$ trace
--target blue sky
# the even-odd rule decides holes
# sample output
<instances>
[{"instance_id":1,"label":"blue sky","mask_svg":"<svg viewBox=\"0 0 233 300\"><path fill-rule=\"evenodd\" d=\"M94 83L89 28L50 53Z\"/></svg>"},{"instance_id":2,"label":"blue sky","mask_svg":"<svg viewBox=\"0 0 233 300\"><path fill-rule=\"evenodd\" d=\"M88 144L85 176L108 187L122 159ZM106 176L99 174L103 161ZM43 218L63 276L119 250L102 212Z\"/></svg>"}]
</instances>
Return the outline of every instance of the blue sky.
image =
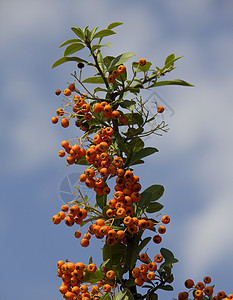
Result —
<instances>
[{"instance_id":1,"label":"blue sky","mask_svg":"<svg viewBox=\"0 0 233 300\"><path fill-rule=\"evenodd\" d=\"M50 120L60 103L54 92L58 88L65 89L66 83L73 80L70 75L75 67L72 63L50 70L52 63L62 56L62 50L57 47L65 40L73 37L70 26L105 28L112 21L122 21L124 25L116 29L117 35L108 39L114 44L108 53L114 55L129 51L136 52L135 61L142 57L161 67L165 57L171 53L185 56L176 63L177 68L167 78L180 78L195 84L196 88L174 87L161 87L154 91L175 111L171 117L169 110L163 115L171 130L161 137L154 137L147 140L147 145L158 147L159 153L154 155L144 168L138 167L134 172L140 174L143 188L155 183L164 184L165 192L161 201L165 206L162 212L170 215L172 220L168 227L162 246L172 250L180 262L175 267L175 291L165 295L162 299L173 299L183 288L183 281L190 277L199 282L205 275L211 275L217 288L232 293L233 241L232 237L233 149L232 135L233 121L232 115L233 41L233 4L231 0L149 1L88 1L34 0L10 1L2 0L0 6L0 45L1 127L1 188L0 221L1 257L0 263L1 299L13 300L17 297L23 300L48 298L61 299L58 289L60 281L56 276L56 260L67 258L74 261L86 261L92 253L96 263L100 262L101 252L93 251L102 244L94 241L85 252L73 237L73 230L62 225L54 226L51 222L52 215L58 212L62 203L59 193L59 185L68 174L82 172L79 167L66 167L64 161L57 157L61 140L78 134L75 128L67 130L51 125ZM151 246L151 253L158 252L158 247ZM152 93L147 91L142 97L150 97Z\"/></svg>"}]
</instances>

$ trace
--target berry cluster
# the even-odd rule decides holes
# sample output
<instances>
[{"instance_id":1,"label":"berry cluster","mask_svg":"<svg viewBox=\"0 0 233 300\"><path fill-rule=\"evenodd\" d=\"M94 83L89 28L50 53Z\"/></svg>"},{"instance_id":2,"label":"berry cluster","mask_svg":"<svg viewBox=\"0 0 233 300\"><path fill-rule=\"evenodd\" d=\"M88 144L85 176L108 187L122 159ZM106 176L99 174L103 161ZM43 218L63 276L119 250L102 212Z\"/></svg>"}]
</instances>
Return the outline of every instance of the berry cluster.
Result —
<instances>
[{"instance_id":1,"label":"berry cluster","mask_svg":"<svg viewBox=\"0 0 233 300\"><path fill-rule=\"evenodd\" d=\"M135 280L135 284L139 286L141 286L146 282L155 280L156 276L156 272L158 269L158 268L157 264L162 262L163 260L163 256L160 254L155 255L154 260L153 262L149 257L147 253L142 253L139 257L140 261L144 263L139 266L140 267L135 267L132 271L132 275Z\"/></svg>"},{"instance_id":2,"label":"berry cluster","mask_svg":"<svg viewBox=\"0 0 233 300\"><path fill-rule=\"evenodd\" d=\"M209 276L205 276L203 280L194 284L194 282L192 279L188 279L184 282L185 288L190 289L189 292L185 291L186 292L180 292L178 295L178 300L187 300L190 292L193 294L194 300L199 299L203 299L201 298L205 297L205 299L218 300L225 299L223 300L228 300L233 299L233 294L229 294L228 297L224 291L220 291L216 294L218 295L213 296L214 290L214 286L207 285L211 283L211 279Z\"/></svg>"},{"instance_id":3,"label":"berry cluster","mask_svg":"<svg viewBox=\"0 0 233 300\"><path fill-rule=\"evenodd\" d=\"M72 262L65 262L61 260L57 262L58 274L56 275L62 279L62 283L59 288L59 290L65 299L70 300L88 300L90 299L97 300L105 293L110 293L112 289L114 289L116 285L116 278L115 273L112 269L108 271L104 269L99 271L94 263L86 265L81 262L74 263ZM95 272L99 272L98 276L102 275L101 276L102 280L96 282L96 285L91 285L89 288L85 283L85 277L88 282L91 275L89 274L94 274Z\"/></svg>"},{"instance_id":4,"label":"berry cluster","mask_svg":"<svg viewBox=\"0 0 233 300\"><path fill-rule=\"evenodd\" d=\"M87 216L87 212L85 208L81 208L77 205L72 205L69 209L69 206L68 205L64 205L61 207L61 211L58 214L53 216L52 219L53 223L57 225L58 224L63 220L64 220L66 225L70 227L74 225L74 223L79 224L81 224L83 221ZM66 216L66 212L68 212L67 214Z\"/></svg>"},{"instance_id":5,"label":"berry cluster","mask_svg":"<svg viewBox=\"0 0 233 300\"><path fill-rule=\"evenodd\" d=\"M99 102L88 100L88 95L84 93L84 94L77 95L77 94L73 95L72 92L76 92L75 84L70 84L68 88L63 91L64 95L66 98L65 103L64 108L59 108L55 111L57 116L51 117L51 122L54 124L58 123L60 117L61 119L61 126L65 128L69 127L69 121L72 117L76 119L75 124L78 127L83 131L88 131L90 127L89 123L92 119L104 121L106 120L110 121L111 120L119 120L119 124L124 125L128 125L128 118L122 114L106 101ZM68 107L72 107L72 112L64 111ZM61 90L57 89L55 93L60 96ZM69 99L67 97L71 96Z\"/></svg>"}]
</instances>

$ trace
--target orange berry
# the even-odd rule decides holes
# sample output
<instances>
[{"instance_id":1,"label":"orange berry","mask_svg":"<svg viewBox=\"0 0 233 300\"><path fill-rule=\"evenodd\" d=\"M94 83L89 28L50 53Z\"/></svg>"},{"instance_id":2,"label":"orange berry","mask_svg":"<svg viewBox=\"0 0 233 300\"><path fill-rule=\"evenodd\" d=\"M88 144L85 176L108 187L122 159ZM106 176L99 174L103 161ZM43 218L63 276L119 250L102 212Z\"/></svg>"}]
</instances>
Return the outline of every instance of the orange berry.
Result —
<instances>
[{"instance_id":1,"label":"orange berry","mask_svg":"<svg viewBox=\"0 0 233 300\"><path fill-rule=\"evenodd\" d=\"M105 284L103 287L103 289L105 293L109 293L111 290L111 286L109 284Z\"/></svg>"},{"instance_id":2,"label":"orange berry","mask_svg":"<svg viewBox=\"0 0 233 300\"><path fill-rule=\"evenodd\" d=\"M95 176L95 172L94 169L90 168L89 168L85 170L85 175L89 178L93 178Z\"/></svg>"},{"instance_id":3,"label":"orange berry","mask_svg":"<svg viewBox=\"0 0 233 300\"><path fill-rule=\"evenodd\" d=\"M122 74L126 72L126 67L124 65L120 65L117 70L118 70L119 73Z\"/></svg>"},{"instance_id":4,"label":"orange berry","mask_svg":"<svg viewBox=\"0 0 233 300\"><path fill-rule=\"evenodd\" d=\"M117 233L117 237L119 240L123 240L125 236L125 232L122 230L118 230Z\"/></svg>"},{"instance_id":5,"label":"orange berry","mask_svg":"<svg viewBox=\"0 0 233 300\"><path fill-rule=\"evenodd\" d=\"M68 205L63 205L62 204L61 209L63 212L67 212L69 208Z\"/></svg>"},{"instance_id":6,"label":"orange berry","mask_svg":"<svg viewBox=\"0 0 233 300\"><path fill-rule=\"evenodd\" d=\"M73 286L71 291L75 294L78 295L80 292L80 288L77 286Z\"/></svg>"},{"instance_id":7,"label":"orange berry","mask_svg":"<svg viewBox=\"0 0 233 300\"><path fill-rule=\"evenodd\" d=\"M87 239L82 239L80 243L82 247L88 247L89 245L89 240Z\"/></svg>"},{"instance_id":8,"label":"orange berry","mask_svg":"<svg viewBox=\"0 0 233 300\"><path fill-rule=\"evenodd\" d=\"M59 157L64 157L65 155L65 151L64 150L60 150L58 153Z\"/></svg>"},{"instance_id":9,"label":"orange berry","mask_svg":"<svg viewBox=\"0 0 233 300\"><path fill-rule=\"evenodd\" d=\"M191 279L187 279L184 283L185 287L188 288L188 289L193 287L194 285L194 281Z\"/></svg>"},{"instance_id":10,"label":"orange berry","mask_svg":"<svg viewBox=\"0 0 233 300\"><path fill-rule=\"evenodd\" d=\"M74 235L75 235L76 238L80 238L81 236L81 232L79 231L75 231Z\"/></svg>"},{"instance_id":11,"label":"orange berry","mask_svg":"<svg viewBox=\"0 0 233 300\"><path fill-rule=\"evenodd\" d=\"M112 119L117 120L120 118L120 112L116 110L112 112L111 115Z\"/></svg>"},{"instance_id":12,"label":"orange berry","mask_svg":"<svg viewBox=\"0 0 233 300\"><path fill-rule=\"evenodd\" d=\"M156 271L157 269L157 264L153 262L150 262L148 265L148 269L151 271Z\"/></svg>"},{"instance_id":13,"label":"orange berry","mask_svg":"<svg viewBox=\"0 0 233 300\"><path fill-rule=\"evenodd\" d=\"M52 117L51 120L52 123L55 124L58 122L58 117Z\"/></svg>"},{"instance_id":14,"label":"orange berry","mask_svg":"<svg viewBox=\"0 0 233 300\"><path fill-rule=\"evenodd\" d=\"M138 229L137 225L136 224L132 224L132 225L128 227L128 231L132 234L133 234L137 233Z\"/></svg>"},{"instance_id":15,"label":"orange berry","mask_svg":"<svg viewBox=\"0 0 233 300\"><path fill-rule=\"evenodd\" d=\"M109 270L106 274L106 277L109 279L113 279L115 276L115 272L113 270Z\"/></svg>"},{"instance_id":16,"label":"orange berry","mask_svg":"<svg viewBox=\"0 0 233 300\"><path fill-rule=\"evenodd\" d=\"M213 294L213 287L212 286L208 286L204 288L204 291L205 295L209 296Z\"/></svg>"},{"instance_id":17,"label":"orange berry","mask_svg":"<svg viewBox=\"0 0 233 300\"><path fill-rule=\"evenodd\" d=\"M69 88L64 90L64 95L66 96L70 96L71 94L71 90Z\"/></svg>"},{"instance_id":18,"label":"orange berry","mask_svg":"<svg viewBox=\"0 0 233 300\"><path fill-rule=\"evenodd\" d=\"M196 288L200 290L203 290L204 288L204 283L203 282L199 282L196 284Z\"/></svg>"},{"instance_id":19,"label":"orange berry","mask_svg":"<svg viewBox=\"0 0 233 300\"><path fill-rule=\"evenodd\" d=\"M88 113L90 110L90 105L86 103L84 103L81 107L83 113Z\"/></svg>"},{"instance_id":20,"label":"orange berry","mask_svg":"<svg viewBox=\"0 0 233 300\"><path fill-rule=\"evenodd\" d=\"M63 116L64 114L64 110L62 108L58 108L56 111L57 116Z\"/></svg>"},{"instance_id":21,"label":"orange berry","mask_svg":"<svg viewBox=\"0 0 233 300\"><path fill-rule=\"evenodd\" d=\"M133 278L137 278L140 274L140 272L139 268L135 268L132 270L132 274Z\"/></svg>"},{"instance_id":22,"label":"orange berry","mask_svg":"<svg viewBox=\"0 0 233 300\"><path fill-rule=\"evenodd\" d=\"M148 266L145 264L143 264L139 266L140 273L145 274L146 274L148 270Z\"/></svg>"},{"instance_id":23,"label":"orange berry","mask_svg":"<svg viewBox=\"0 0 233 300\"><path fill-rule=\"evenodd\" d=\"M111 74L112 75L115 77L118 77L119 75L119 71L117 70L113 70Z\"/></svg>"},{"instance_id":24,"label":"orange berry","mask_svg":"<svg viewBox=\"0 0 233 300\"><path fill-rule=\"evenodd\" d=\"M84 239L90 240L91 238L91 237L90 233L86 233L85 235L84 233Z\"/></svg>"},{"instance_id":25,"label":"orange berry","mask_svg":"<svg viewBox=\"0 0 233 300\"><path fill-rule=\"evenodd\" d=\"M64 220L66 215L65 212L61 211L62 212L59 212L57 216L58 216L59 219Z\"/></svg>"},{"instance_id":26,"label":"orange berry","mask_svg":"<svg viewBox=\"0 0 233 300\"><path fill-rule=\"evenodd\" d=\"M161 236L157 235L156 234L153 238L153 242L157 244L161 243L162 239Z\"/></svg>"},{"instance_id":27,"label":"orange berry","mask_svg":"<svg viewBox=\"0 0 233 300\"><path fill-rule=\"evenodd\" d=\"M166 228L164 226L160 226L158 229L158 231L160 234L164 234L166 232Z\"/></svg>"},{"instance_id":28,"label":"orange berry","mask_svg":"<svg viewBox=\"0 0 233 300\"><path fill-rule=\"evenodd\" d=\"M72 165L73 164L75 163L75 158L71 156L67 156L66 160L68 164Z\"/></svg>"},{"instance_id":29,"label":"orange berry","mask_svg":"<svg viewBox=\"0 0 233 300\"><path fill-rule=\"evenodd\" d=\"M73 205L70 207L70 211L72 215L78 215L80 211L80 209L78 205Z\"/></svg>"},{"instance_id":30,"label":"orange berry","mask_svg":"<svg viewBox=\"0 0 233 300\"><path fill-rule=\"evenodd\" d=\"M144 66L146 64L146 60L143 58L139 60L138 63L140 66Z\"/></svg>"},{"instance_id":31,"label":"orange berry","mask_svg":"<svg viewBox=\"0 0 233 300\"><path fill-rule=\"evenodd\" d=\"M205 276L203 280L203 281L205 284L209 284L211 281L211 277L207 276Z\"/></svg>"},{"instance_id":32,"label":"orange berry","mask_svg":"<svg viewBox=\"0 0 233 300\"><path fill-rule=\"evenodd\" d=\"M138 276L136 279L135 277L135 284L139 286L142 286L144 282L143 280L142 282L141 278L140 280Z\"/></svg>"},{"instance_id":33,"label":"orange berry","mask_svg":"<svg viewBox=\"0 0 233 300\"><path fill-rule=\"evenodd\" d=\"M75 84L73 83L69 85L68 88L68 90L69 88L71 92L75 91Z\"/></svg>"},{"instance_id":34,"label":"orange berry","mask_svg":"<svg viewBox=\"0 0 233 300\"><path fill-rule=\"evenodd\" d=\"M197 289L194 293L194 295L197 299L201 299L203 296L203 291L198 289L198 291Z\"/></svg>"},{"instance_id":35,"label":"orange berry","mask_svg":"<svg viewBox=\"0 0 233 300\"><path fill-rule=\"evenodd\" d=\"M63 267L61 266L64 265L64 261L61 260L57 262L57 267L59 268Z\"/></svg>"},{"instance_id":36,"label":"orange berry","mask_svg":"<svg viewBox=\"0 0 233 300\"><path fill-rule=\"evenodd\" d=\"M170 217L166 215L164 215L161 219L162 223L167 224L170 222Z\"/></svg>"},{"instance_id":37,"label":"orange berry","mask_svg":"<svg viewBox=\"0 0 233 300\"><path fill-rule=\"evenodd\" d=\"M156 279L155 278L155 273L151 272L150 271L147 275L147 279L152 280Z\"/></svg>"},{"instance_id":38,"label":"orange berry","mask_svg":"<svg viewBox=\"0 0 233 300\"><path fill-rule=\"evenodd\" d=\"M163 256L161 254L157 254L157 256L156 254L154 258L155 262L160 263L163 261Z\"/></svg>"},{"instance_id":39,"label":"orange berry","mask_svg":"<svg viewBox=\"0 0 233 300\"><path fill-rule=\"evenodd\" d=\"M123 165L123 159L120 157L115 157L113 160L113 164L117 167L119 168L120 167Z\"/></svg>"},{"instance_id":40,"label":"orange berry","mask_svg":"<svg viewBox=\"0 0 233 300\"><path fill-rule=\"evenodd\" d=\"M52 222L56 225L60 223L61 221L61 219L56 215L55 214L52 218Z\"/></svg>"},{"instance_id":41,"label":"orange berry","mask_svg":"<svg viewBox=\"0 0 233 300\"><path fill-rule=\"evenodd\" d=\"M56 95L60 95L61 94L61 90L59 89L58 88L55 92Z\"/></svg>"},{"instance_id":42,"label":"orange berry","mask_svg":"<svg viewBox=\"0 0 233 300\"><path fill-rule=\"evenodd\" d=\"M164 109L164 107L162 106L158 106L157 109L158 114L159 113L163 113Z\"/></svg>"},{"instance_id":43,"label":"orange berry","mask_svg":"<svg viewBox=\"0 0 233 300\"><path fill-rule=\"evenodd\" d=\"M142 253L139 257L139 258L142 262L146 262L149 258L147 254L148 253Z\"/></svg>"},{"instance_id":44,"label":"orange berry","mask_svg":"<svg viewBox=\"0 0 233 300\"><path fill-rule=\"evenodd\" d=\"M69 120L67 118L63 118L61 121L61 125L63 128L67 128L69 125Z\"/></svg>"},{"instance_id":45,"label":"orange berry","mask_svg":"<svg viewBox=\"0 0 233 300\"><path fill-rule=\"evenodd\" d=\"M87 267L87 271L90 273L94 273L95 272L97 268L95 264L89 264Z\"/></svg>"},{"instance_id":46,"label":"orange berry","mask_svg":"<svg viewBox=\"0 0 233 300\"><path fill-rule=\"evenodd\" d=\"M111 75L109 75L108 78L108 82L110 83L114 83L115 81L115 76Z\"/></svg>"},{"instance_id":47,"label":"orange berry","mask_svg":"<svg viewBox=\"0 0 233 300\"><path fill-rule=\"evenodd\" d=\"M100 103L95 103L94 108L94 112L96 113L100 113L102 110L103 109Z\"/></svg>"},{"instance_id":48,"label":"orange berry","mask_svg":"<svg viewBox=\"0 0 233 300\"><path fill-rule=\"evenodd\" d=\"M122 116L119 118L119 122L123 125L127 125L128 123L128 118L126 116Z\"/></svg>"},{"instance_id":49,"label":"orange berry","mask_svg":"<svg viewBox=\"0 0 233 300\"><path fill-rule=\"evenodd\" d=\"M121 218L125 217L126 213L126 210L123 208L119 208L118 210L117 208L116 215L120 218Z\"/></svg>"},{"instance_id":50,"label":"orange berry","mask_svg":"<svg viewBox=\"0 0 233 300\"><path fill-rule=\"evenodd\" d=\"M111 208L106 211L106 215L110 218L114 216L114 212Z\"/></svg>"},{"instance_id":51,"label":"orange berry","mask_svg":"<svg viewBox=\"0 0 233 300\"><path fill-rule=\"evenodd\" d=\"M82 285L80 286L80 290L83 294L84 293L88 292L88 289L87 285Z\"/></svg>"},{"instance_id":52,"label":"orange berry","mask_svg":"<svg viewBox=\"0 0 233 300\"><path fill-rule=\"evenodd\" d=\"M217 295L219 298L220 299L224 299L222 298L226 297L226 295L224 291L219 291Z\"/></svg>"},{"instance_id":53,"label":"orange berry","mask_svg":"<svg viewBox=\"0 0 233 300\"><path fill-rule=\"evenodd\" d=\"M85 265L81 262L79 262L75 264L75 269L78 271L83 271L85 267Z\"/></svg>"}]
</instances>

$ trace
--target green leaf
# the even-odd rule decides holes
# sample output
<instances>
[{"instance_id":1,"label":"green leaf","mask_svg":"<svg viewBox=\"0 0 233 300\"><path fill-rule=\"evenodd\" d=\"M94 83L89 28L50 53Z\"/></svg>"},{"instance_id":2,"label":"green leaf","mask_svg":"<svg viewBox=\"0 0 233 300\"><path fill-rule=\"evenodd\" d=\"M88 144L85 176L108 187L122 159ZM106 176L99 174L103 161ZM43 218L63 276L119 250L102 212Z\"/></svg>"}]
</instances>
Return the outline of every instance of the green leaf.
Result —
<instances>
[{"instance_id":1,"label":"green leaf","mask_svg":"<svg viewBox=\"0 0 233 300\"><path fill-rule=\"evenodd\" d=\"M140 164L144 164L144 161L142 160L138 160L140 161L135 162L132 164L131 165L131 166Z\"/></svg>"},{"instance_id":2,"label":"green leaf","mask_svg":"<svg viewBox=\"0 0 233 300\"><path fill-rule=\"evenodd\" d=\"M92 46L92 51L94 51L102 47L111 47L112 45L112 43L110 42L102 45L98 45L98 44Z\"/></svg>"},{"instance_id":3,"label":"green leaf","mask_svg":"<svg viewBox=\"0 0 233 300\"><path fill-rule=\"evenodd\" d=\"M89 29L88 30L88 26L86 26L83 31L88 41L90 41L91 33Z\"/></svg>"},{"instance_id":4,"label":"green leaf","mask_svg":"<svg viewBox=\"0 0 233 300\"><path fill-rule=\"evenodd\" d=\"M145 212L151 201L152 194L148 192L145 192L145 191L141 194L141 198L139 202L138 202L136 214L138 218L139 217Z\"/></svg>"},{"instance_id":5,"label":"green leaf","mask_svg":"<svg viewBox=\"0 0 233 300\"><path fill-rule=\"evenodd\" d=\"M105 266L106 266L106 264L111 260L109 259L101 263L100 267L98 268L101 269Z\"/></svg>"},{"instance_id":6,"label":"green leaf","mask_svg":"<svg viewBox=\"0 0 233 300\"><path fill-rule=\"evenodd\" d=\"M134 110L136 106L136 102L133 100L121 100L123 101L119 102L119 105L123 108L125 108L131 111L132 111Z\"/></svg>"},{"instance_id":7,"label":"green leaf","mask_svg":"<svg viewBox=\"0 0 233 300\"><path fill-rule=\"evenodd\" d=\"M148 292L146 298L146 300L158 300L158 295L156 293L150 294L148 290Z\"/></svg>"},{"instance_id":8,"label":"green leaf","mask_svg":"<svg viewBox=\"0 0 233 300\"><path fill-rule=\"evenodd\" d=\"M125 115L128 119L129 122L128 123L129 125L133 125L136 124L140 127L143 123L143 119L141 115L138 113L126 113Z\"/></svg>"},{"instance_id":9,"label":"green leaf","mask_svg":"<svg viewBox=\"0 0 233 300\"><path fill-rule=\"evenodd\" d=\"M147 192L152 194L152 198L151 202L154 201L158 200L163 194L164 192L164 187L161 185L153 185L149 187L143 192Z\"/></svg>"},{"instance_id":10,"label":"green leaf","mask_svg":"<svg viewBox=\"0 0 233 300\"><path fill-rule=\"evenodd\" d=\"M87 61L78 57L63 57L59 59L52 65L51 69L52 67L52 69L56 67L57 67L57 66L69 61L73 61L79 63L79 62L83 62L87 63Z\"/></svg>"},{"instance_id":11,"label":"green leaf","mask_svg":"<svg viewBox=\"0 0 233 300\"><path fill-rule=\"evenodd\" d=\"M105 205L106 207L107 195L100 195L96 194L96 202L98 206L102 209L104 208Z\"/></svg>"},{"instance_id":12,"label":"green leaf","mask_svg":"<svg viewBox=\"0 0 233 300\"><path fill-rule=\"evenodd\" d=\"M87 161L86 161L85 157L83 157L75 161L75 164L80 165L88 165Z\"/></svg>"},{"instance_id":13,"label":"green leaf","mask_svg":"<svg viewBox=\"0 0 233 300\"><path fill-rule=\"evenodd\" d=\"M97 60L100 68L103 73L105 70L104 62L103 57L101 52L99 51L97 55Z\"/></svg>"},{"instance_id":14,"label":"green leaf","mask_svg":"<svg viewBox=\"0 0 233 300\"><path fill-rule=\"evenodd\" d=\"M161 204L157 202L153 202L155 203L150 203L146 210L147 213L152 213L160 211L164 206Z\"/></svg>"},{"instance_id":15,"label":"green leaf","mask_svg":"<svg viewBox=\"0 0 233 300\"><path fill-rule=\"evenodd\" d=\"M138 246L140 240L138 236L137 235L133 237L131 241L127 246L126 253L126 262L130 270L132 270L134 267L137 261L140 250Z\"/></svg>"},{"instance_id":16,"label":"green leaf","mask_svg":"<svg viewBox=\"0 0 233 300\"><path fill-rule=\"evenodd\" d=\"M93 37L93 39L98 38L103 38L103 37L115 34L117 33L115 32L110 29L104 29L96 33Z\"/></svg>"},{"instance_id":17,"label":"green leaf","mask_svg":"<svg viewBox=\"0 0 233 300\"><path fill-rule=\"evenodd\" d=\"M115 300L134 300L134 298L132 294L129 290L125 290L118 292L114 299Z\"/></svg>"},{"instance_id":18,"label":"green leaf","mask_svg":"<svg viewBox=\"0 0 233 300\"><path fill-rule=\"evenodd\" d=\"M62 43L59 47L59 48L72 43L77 43L82 41L79 39L70 39Z\"/></svg>"},{"instance_id":19,"label":"green leaf","mask_svg":"<svg viewBox=\"0 0 233 300\"><path fill-rule=\"evenodd\" d=\"M97 270L93 273L90 273L86 271L84 271L84 277L83 275L84 281L84 282L93 283L95 283L99 281L104 279L105 277L104 273L101 272L103 271Z\"/></svg>"},{"instance_id":20,"label":"green leaf","mask_svg":"<svg viewBox=\"0 0 233 300\"><path fill-rule=\"evenodd\" d=\"M165 248L161 248L160 251L161 255L164 257L165 261L164 263L160 265L160 270L164 268L165 266L169 266L172 267L174 263L177 263L178 261L174 256L174 254L169 250Z\"/></svg>"},{"instance_id":21,"label":"green leaf","mask_svg":"<svg viewBox=\"0 0 233 300\"><path fill-rule=\"evenodd\" d=\"M152 64L151 62L145 62L147 63L143 66L141 66L137 63L139 62L133 62L132 65L135 69L136 67L136 72L144 72L144 73L148 71L150 68Z\"/></svg>"},{"instance_id":22,"label":"green leaf","mask_svg":"<svg viewBox=\"0 0 233 300\"><path fill-rule=\"evenodd\" d=\"M91 42L95 33L98 28L98 27L99 26L95 27L90 31L90 40Z\"/></svg>"},{"instance_id":23,"label":"green leaf","mask_svg":"<svg viewBox=\"0 0 233 300\"><path fill-rule=\"evenodd\" d=\"M100 300L111 300L112 299L109 294L108 292L107 294L105 294L98 299Z\"/></svg>"},{"instance_id":24,"label":"green leaf","mask_svg":"<svg viewBox=\"0 0 233 300\"><path fill-rule=\"evenodd\" d=\"M121 151L126 152L126 147L123 139L121 135L116 131L114 131L113 136L115 137L118 147Z\"/></svg>"},{"instance_id":25,"label":"green leaf","mask_svg":"<svg viewBox=\"0 0 233 300\"><path fill-rule=\"evenodd\" d=\"M130 142L126 144L127 146L127 148L128 152L132 152L133 153L142 149L143 149L144 145L144 144L143 140L138 137L134 137L136 138L133 138Z\"/></svg>"},{"instance_id":26,"label":"green leaf","mask_svg":"<svg viewBox=\"0 0 233 300\"><path fill-rule=\"evenodd\" d=\"M147 238L143 239L139 246L139 254L143 249L150 241L151 239L151 237L145 237Z\"/></svg>"},{"instance_id":27,"label":"green leaf","mask_svg":"<svg viewBox=\"0 0 233 300\"><path fill-rule=\"evenodd\" d=\"M116 58L112 56L107 56L103 58L103 61L106 67L108 67L112 60Z\"/></svg>"},{"instance_id":28,"label":"green leaf","mask_svg":"<svg viewBox=\"0 0 233 300\"><path fill-rule=\"evenodd\" d=\"M168 55L165 61L165 65L170 64L171 61L172 63L175 58L175 54L173 53L169 55ZM173 64L172 67L174 64L173 62Z\"/></svg>"},{"instance_id":29,"label":"green leaf","mask_svg":"<svg viewBox=\"0 0 233 300\"><path fill-rule=\"evenodd\" d=\"M93 259L92 256L90 256L88 264L92 264L93 263Z\"/></svg>"},{"instance_id":30,"label":"green leaf","mask_svg":"<svg viewBox=\"0 0 233 300\"><path fill-rule=\"evenodd\" d=\"M94 89L94 93L98 92L99 91L107 92L107 90L103 88L98 87Z\"/></svg>"},{"instance_id":31,"label":"green leaf","mask_svg":"<svg viewBox=\"0 0 233 300\"><path fill-rule=\"evenodd\" d=\"M127 61L132 57L136 55L132 52L127 52L125 53L124 53L118 56L112 60L108 68L109 71L115 67L120 65Z\"/></svg>"},{"instance_id":32,"label":"green leaf","mask_svg":"<svg viewBox=\"0 0 233 300\"><path fill-rule=\"evenodd\" d=\"M66 48L64 52L64 56L66 56L74 53L78 51L79 51L85 47L86 46L81 43L73 43L68 46Z\"/></svg>"},{"instance_id":33,"label":"green leaf","mask_svg":"<svg viewBox=\"0 0 233 300\"><path fill-rule=\"evenodd\" d=\"M159 151L155 148L151 147L148 147L144 148L134 154L131 159L130 164L130 165L139 160L147 156L151 155L156 152L157 152Z\"/></svg>"},{"instance_id":34,"label":"green leaf","mask_svg":"<svg viewBox=\"0 0 233 300\"><path fill-rule=\"evenodd\" d=\"M111 268L112 265L115 265L125 260L126 252L126 247L125 245L120 243L117 243L112 246L105 244L103 247L102 253L103 255L103 260L105 261L109 259L111 260L106 264L107 269L108 268Z\"/></svg>"},{"instance_id":35,"label":"green leaf","mask_svg":"<svg viewBox=\"0 0 233 300\"><path fill-rule=\"evenodd\" d=\"M90 83L99 84L103 84L104 82L103 78L99 76L97 78L97 76L95 77L91 77L87 78L82 81L84 83Z\"/></svg>"},{"instance_id":36,"label":"green leaf","mask_svg":"<svg viewBox=\"0 0 233 300\"><path fill-rule=\"evenodd\" d=\"M174 259L174 254L169 250L165 248L161 248L160 251L161 254L165 260L169 260Z\"/></svg>"},{"instance_id":37,"label":"green leaf","mask_svg":"<svg viewBox=\"0 0 233 300\"><path fill-rule=\"evenodd\" d=\"M151 86L150 87L162 86L169 85L174 85L189 86L195 86L183 80L178 79L174 79L172 80L164 81L160 81L155 83Z\"/></svg>"},{"instance_id":38,"label":"green leaf","mask_svg":"<svg viewBox=\"0 0 233 300\"><path fill-rule=\"evenodd\" d=\"M172 54L168 56L165 61L165 65L164 68L161 69L163 70L167 68L173 68L174 64L175 61L183 57L184 56L180 56L175 58L175 56L176 55Z\"/></svg>"},{"instance_id":39,"label":"green leaf","mask_svg":"<svg viewBox=\"0 0 233 300\"><path fill-rule=\"evenodd\" d=\"M163 285L165 286L160 286L157 288L168 291L173 291L173 287L170 285Z\"/></svg>"},{"instance_id":40,"label":"green leaf","mask_svg":"<svg viewBox=\"0 0 233 300\"><path fill-rule=\"evenodd\" d=\"M111 29L121 25L124 23L121 22L114 22L108 25L107 29Z\"/></svg>"},{"instance_id":41,"label":"green leaf","mask_svg":"<svg viewBox=\"0 0 233 300\"><path fill-rule=\"evenodd\" d=\"M82 40L86 39L85 38L85 35L83 31L82 32L81 28L77 27L78 28L72 27L71 26L71 30Z\"/></svg>"}]
</instances>

